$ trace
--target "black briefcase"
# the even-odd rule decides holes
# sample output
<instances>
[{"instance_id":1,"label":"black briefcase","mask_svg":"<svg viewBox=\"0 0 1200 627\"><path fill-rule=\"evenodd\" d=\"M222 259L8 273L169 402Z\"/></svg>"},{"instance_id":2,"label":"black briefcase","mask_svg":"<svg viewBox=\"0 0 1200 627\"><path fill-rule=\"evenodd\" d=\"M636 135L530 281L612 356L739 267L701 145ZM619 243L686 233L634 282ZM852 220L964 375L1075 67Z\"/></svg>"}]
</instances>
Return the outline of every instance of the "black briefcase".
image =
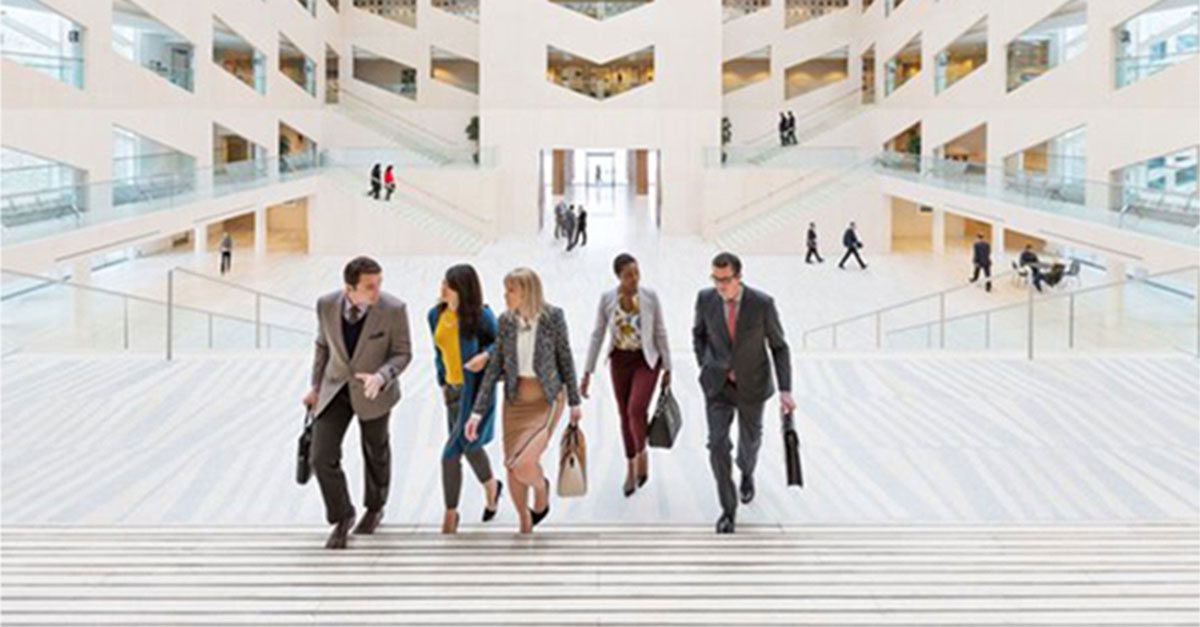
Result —
<instances>
[{"instance_id":1,"label":"black briefcase","mask_svg":"<svg viewBox=\"0 0 1200 627\"><path fill-rule=\"evenodd\" d=\"M803 477L800 453L800 442L798 434L795 428L793 415L790 411L783 419L783 435L786 471L787 475L787 485L803 487Z\"/></svg>"},{"instance_id":2,"label":"black briefcase","mask_svg":"<svg viewBox=\"0 0 1200 627\"><path fill-rule=\"evenodd\" d=\"M647 438L649 446L653 447L670 449L673 445L682 426L681 410L668 385L661 393L652 419L648 427Z\"/></svg>"},{"instance_id":3,"label":"black briefcase","mask_svg":"<svg viewBox=\"0 0 1200 627\"><path fill-rule=\"evenodd\" d=\"M311 451L313 436L313 426L314 416L312 410L307 410L305 414L305 418L302 432L298 440L298 444L296 466L296 479L297 483L302 485L308 482L312 474Z\"/></svg>"}]
</instances>

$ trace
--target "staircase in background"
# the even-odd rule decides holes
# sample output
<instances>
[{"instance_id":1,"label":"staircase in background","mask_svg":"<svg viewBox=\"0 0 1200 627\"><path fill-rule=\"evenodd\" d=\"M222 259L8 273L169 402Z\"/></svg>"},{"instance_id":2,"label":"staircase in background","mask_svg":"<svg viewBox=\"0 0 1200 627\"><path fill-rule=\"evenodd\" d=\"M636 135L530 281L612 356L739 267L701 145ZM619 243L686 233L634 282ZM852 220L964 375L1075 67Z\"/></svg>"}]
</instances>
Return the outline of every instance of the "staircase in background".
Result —
<instances>
[{"instance_id":1,"label":"staircase in background","mask_svg":"<svg viewBox=\"0 0 1200 627\"><path fill-rule=\"evenodd\" d=\"M490 229L488 223L455 204L407 181L402 177L398 177L396 190L390 201L370 199L366 194L369 187L368 171L357 167L330 166L325 171L326 177L343 192L363 202L369 203L392 216L406 221L413 228L440 238L453 247L453 252L464 254L476 254L488 243L486 234Z\"/></svg>"},{"instance_id":2,"label":"staircase in background","mask_svg":"<svg viewBox=\"0 0 1200 627\"><path fill-rule=\"evenodd\" d=\"M809 212L827 207L840 201L856 187L870 178L862 175L871 173L871 161L861 161L849 165L831 169L821 178L823 171L809 171L786 184L718 220L714 225L716 242L723 250L743 250L760 238L783 230L795 233L798 238L803 236ZM739 217L764 204L771 204L770 208L743 219ZM812 179L820 179L813 184Z\"/></svg>"},{"instance_id":3,"label":"staircase in background","mask_svg":"<svg viewBox=\"0 0 1200 627\"><path fill-rule=\"evenodd\" d=\"M469 143L452 141L418 125L393 112L366 99L343 87L339 92L339 102L331 107L359 124L402 147L416 162L434 165L475 165L475 150Z\"/></svg>"}]
</instances>

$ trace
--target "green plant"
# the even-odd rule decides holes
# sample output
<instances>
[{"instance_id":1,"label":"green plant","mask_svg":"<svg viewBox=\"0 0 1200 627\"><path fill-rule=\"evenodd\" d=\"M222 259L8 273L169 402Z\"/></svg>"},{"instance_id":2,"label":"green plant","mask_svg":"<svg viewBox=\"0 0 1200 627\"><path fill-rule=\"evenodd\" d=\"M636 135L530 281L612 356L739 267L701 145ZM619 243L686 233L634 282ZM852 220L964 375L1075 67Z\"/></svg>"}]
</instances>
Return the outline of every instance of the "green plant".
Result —
<instances>
[{"instance_id":1,"label":"green plant","mask_svg":"<svg viewBox=\"0 0 1200 627\"><path fill-rule=\"evenodd\" d=\"M910 154L919 155L921 152L921 136L915 133L909 136L906 147L906 151Z\"/></svg>"}]
</instances>

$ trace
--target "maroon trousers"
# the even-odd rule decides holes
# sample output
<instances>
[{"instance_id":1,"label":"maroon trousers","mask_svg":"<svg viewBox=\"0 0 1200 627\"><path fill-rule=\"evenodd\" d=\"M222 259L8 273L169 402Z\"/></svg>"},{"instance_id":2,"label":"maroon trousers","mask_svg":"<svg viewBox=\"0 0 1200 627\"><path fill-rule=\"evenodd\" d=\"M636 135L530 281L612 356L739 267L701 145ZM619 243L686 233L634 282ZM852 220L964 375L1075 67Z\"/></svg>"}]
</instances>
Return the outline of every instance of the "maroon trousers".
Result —
<instances>
[{"instance_id":1,"label":"maroon trousers","mask_svg":"<svg viewBox=\"0 0 1200 627\"><path fill-rule=\"evenodd\" d=\"M626 459L634 458L645 449L649 406L658 377L659 366L651 368L646 362L642 352L614 349L610 355L610 370L621 422L621 429Z\"/></svg>"}]
</instances>

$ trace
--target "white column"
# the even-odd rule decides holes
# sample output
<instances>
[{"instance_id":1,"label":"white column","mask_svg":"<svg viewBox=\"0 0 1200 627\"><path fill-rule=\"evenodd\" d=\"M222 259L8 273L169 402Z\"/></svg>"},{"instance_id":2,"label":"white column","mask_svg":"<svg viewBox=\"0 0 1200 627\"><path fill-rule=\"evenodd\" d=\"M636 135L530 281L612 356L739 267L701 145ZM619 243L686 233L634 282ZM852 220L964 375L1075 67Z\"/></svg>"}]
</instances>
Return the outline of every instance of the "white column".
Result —
<instances>
[{"instance_id":1,"label":"white column","mask_svg":"<svg viewBox=\"0 0 1200 627\"><path fill-rule=\"evenodd\" d=\"M933 208L931 228L931 249L934 255L943 255L945 251L945 212L942 208Z\"/></svg>"},{"instance_id":2,"label":"white column","mask_svg":"<svg viewBox=\"0 0 1200 627\"><path fill-rule=\"evenodd\" d=\"M208 244L207 238L208 228L204 223L193 227L192 239L193 241L193 252L194 256L197 260L201 260L206 256Z\"/></svg>"},{"instance_id":3,"label":"white column","mask_svg":"<svg viewBox=\"0 0 1200 627\"><path fill-rule=\"evenodd\" d=\"M255 209L254 216L254 253L255 257L260 257L265 256L266 252L267 236L267 208L264 206L260 206Z\"/></svg>"},{"instance_id":4,"label":"white column","mask_svg":"<svg viewBox=\"0 0 1200 627\"><path fill-rule=\"evenodd\" d=\"M878 250L883 254L888 254L892 253L894 235L893 234L893 209L892 196L885 193L880 193L879 218L882 223L880 228L877 232L883 233L883 241L878 243ZM837 239L835 240L840 247L841 236L840 235L842 230L847 225L843 225L833 233ZM860 233L862 225L860 220L859 223Z\"/></svg>"}]
</instances>

